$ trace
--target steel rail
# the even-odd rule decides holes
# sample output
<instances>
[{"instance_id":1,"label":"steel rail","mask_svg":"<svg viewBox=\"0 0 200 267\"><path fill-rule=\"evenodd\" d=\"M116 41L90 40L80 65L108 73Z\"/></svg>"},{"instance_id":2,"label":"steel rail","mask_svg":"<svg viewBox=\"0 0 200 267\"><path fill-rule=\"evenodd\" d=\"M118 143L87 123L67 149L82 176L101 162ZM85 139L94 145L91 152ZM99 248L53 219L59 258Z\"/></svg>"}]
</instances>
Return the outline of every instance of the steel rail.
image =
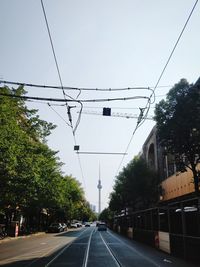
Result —
<instances>
[{"instance_id":1,"label":"steel rail","mask_svg":"<svg viewBox=\"0 0 200 267\"><path fill-rule=\"evenodd\" d=\"M101 233L100 232L100 236L103 242L109 253L113 259L116 264L117 267L123 267L123 266L117 258L116 256L108 244L107 242L106 244L106 242Z\"/></svg>"},{"instance_id":2,"label":"steel rail","mask_svg":"<svg viewBox=\"0 0 200 267\"><path fill-rule=\"evenodd\" d=\"M63 255L63 252L71 246L75 241L76 240L81 236L82 236L83 232L84 234L86 230L84 230L79 234L81 235L78 235L76 239L71 241L72 242L70 242L65 246L64 247L55 257L48 262L45 266L46 267L50 266L62 253Z\"/></svg>"},{"instance_id":3,"label":"steel rail","mask_svg":"<svg viewBox=\"0 0 200 267\"><path fill-rule=\"evenodd\" d=\"M131 250L140 256L145 259L152 264L157 267L159 267L161 266L154 261L148 257L141 253L136 249L129 245L125 242L114 235L109 231L107 231L109 235L113 237L121 243L123 244Z\"/></svg>"}]
</instances>

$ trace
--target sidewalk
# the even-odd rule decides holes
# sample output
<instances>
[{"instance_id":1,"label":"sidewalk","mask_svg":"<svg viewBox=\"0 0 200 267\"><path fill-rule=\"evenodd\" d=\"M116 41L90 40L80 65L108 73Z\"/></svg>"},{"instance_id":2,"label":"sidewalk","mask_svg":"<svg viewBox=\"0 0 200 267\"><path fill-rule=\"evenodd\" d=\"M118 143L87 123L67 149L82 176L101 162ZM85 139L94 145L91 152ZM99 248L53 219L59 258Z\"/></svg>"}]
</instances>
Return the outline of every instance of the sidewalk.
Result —
<instances>
[{"instance_id":1,"label":"sidewalk","mask_svg":"<svg viewBox=\"0 0 200 267\"><path fill-rule=\"evenodd\" d=\"M37 232L35 233L24 235L19 236L15 237L8 236L3 239L0 240L0 244L4 242L11 241L12 240L16 240L24 238L28 238L32 236L35 236L44 234L47 232Z\"/></svg>"},{"instance_id":2,"label":"sidewalk","mask_svg":"<svg viewBox=\"0 0 200 267\"><path fill-rule=\"evenodd\" d=\"M24 238L28 238L32 236L36 236L46 234L46 232L42 231L44 232L38 232L25 235L20 235L16 237L12 237L8 236L3 239L0 240L0 244L4 242L10 241L12 240L16 240ZM68 229L67 231L63 231L67 233L68 232L76 230L77 229L72 228L68 228ZM62 231L61 233L63 233Z\"/></svg>"}]
</instances>

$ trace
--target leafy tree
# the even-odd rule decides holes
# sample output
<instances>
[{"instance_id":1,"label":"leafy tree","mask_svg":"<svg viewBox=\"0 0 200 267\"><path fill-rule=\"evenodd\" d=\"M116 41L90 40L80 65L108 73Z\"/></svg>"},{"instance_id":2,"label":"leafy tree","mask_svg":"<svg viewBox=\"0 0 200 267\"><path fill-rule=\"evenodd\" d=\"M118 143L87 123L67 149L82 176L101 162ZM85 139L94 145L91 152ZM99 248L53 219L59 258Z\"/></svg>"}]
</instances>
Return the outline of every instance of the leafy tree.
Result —
<instances>
[{"instance_id":1,"label":"leafy tree","mask_svg":"<svg viewBox=\"0 0 200 267\"><path fill-rule=\"evenodd\" d=\"M90 209L89 205L85 199L83 190L79 182L71 176L63 176L61 170L62 164L57 156L57 152L50 149L46 143L46 138L55 127L52 123L41 120L37 114L37 110L31 110L27 108L23 100L14 96L20 96L26 93L22 86L17 89L11 89L3 86L0 90L0 124L1 122L0 132L0 211L6 213L9 222L14 213L16 217L18 213L23 213L27 219L29 226L40 226L41 220L41 214L44 210L48 215L49 220L62 220L81 219L85 218L89 219L95 217Z\"/></svg>"},{"instance_id":2,"label":"leafy tree","mask_svg":"<svg viewBox=\"0 0 200 267\"><path fill-rule=\"evenodd\" d=\"M10 97L0 95L0 120L1 124L0 133L0 187L1 189L0 204L1 209L14 211L26 209L27 207L34 206L40 206L44 205L44 198L46 202L53 198L53 193L52 189L56 187L50 187L48 182L51 178L51 185L53 184L52 175L54 178L59 175L59 169L60 165L57 161L56 152L51 151L44 143L46 137L55 126L39 119L39 118L36 114L36 110L29 110L25 105L23 100L14 97L16 95L20 96L25 93L25 92L22 86L17 89L9 89L8 87L0 88L0 93L14 95ZM47 194L48 188L49 190L49 194Z\"/></svg>"},{"instance_id":3,"label":"leafy tree","mask_svg":"<svg viewBox=\"0 0 200 267\"><path fill-rule=\"evenodd\" d=\"M188 82L184 79L181 79L179 83L175 84L173 88L168 92L166 100L161 101L156 105L155 114L155 119L157 123L158 135L160 142L161 146L165 147L168 153L172 154L178 170L182 172L186 171L190 168L193 173L195 189L196 194L199 190L199 172L197 166L199 162L200 158L200 78L194 86L190 86Z\"/></svg>"},{"instance_id":4,"label":"leafy tree","mask_svg":"<svg viewBox=\"0 0 200 267\"><path fill-rule=\"evenodd\" d=\"M156 173L150 169L148 167L143 159L135 157L118 175L114 187L114 192L111 193L109 206L110 210L118 212L123 209L129 207L136 209L143 208L147 208L157 202L157 191L158 177Z\"/></svg>"},{"instance_id":5,"label":"leafy tree","mask_svg":"<svg viewBox=\"0 0 200 267\"><path fill-rule=\"evenodd\" d=\"M110 223L113 219L114 218L114 214L109 208L105 208L101 213L99 216L99 220L102 221L107 222L105 223Z\"/></svg>"}]
</instances>

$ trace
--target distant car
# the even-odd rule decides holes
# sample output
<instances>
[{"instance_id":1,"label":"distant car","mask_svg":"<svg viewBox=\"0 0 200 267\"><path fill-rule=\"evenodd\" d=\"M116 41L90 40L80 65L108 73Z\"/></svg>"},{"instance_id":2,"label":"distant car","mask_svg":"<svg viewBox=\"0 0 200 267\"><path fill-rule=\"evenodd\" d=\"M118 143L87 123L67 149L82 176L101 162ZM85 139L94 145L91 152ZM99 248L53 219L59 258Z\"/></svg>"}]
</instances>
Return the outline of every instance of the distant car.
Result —
<instances>
[{"instance_id":1,"label":"distant car","mask_svg":"<svg viewBox=\"0 0 200 267\"><path fill-rule=\"evenodd\" d=\"M48 228L48 232L51 233L56 233L64 231L63 230L62 224L60 223L52 223Z\"/></svg>"},{"instance_id":2,"label":"distant car","mask_svg":"<svg viewBox=\"0 0 200 267\"><path fill-rule=\"evenodd\" d=\"M86 223L85 226L86 227L90 227L90 223Z\"/></svg>"},{"instance_id":3,"label":"distant car","mask_svg":"<svg viewBox=\"0 0 200 267\"><path fill-rule=\"evenodd\" d=\"M107 225L105 223L101 222L101 224L99 221L97 228L98 226L98 231L107 231Z\"/></svg>"}]
</instances>

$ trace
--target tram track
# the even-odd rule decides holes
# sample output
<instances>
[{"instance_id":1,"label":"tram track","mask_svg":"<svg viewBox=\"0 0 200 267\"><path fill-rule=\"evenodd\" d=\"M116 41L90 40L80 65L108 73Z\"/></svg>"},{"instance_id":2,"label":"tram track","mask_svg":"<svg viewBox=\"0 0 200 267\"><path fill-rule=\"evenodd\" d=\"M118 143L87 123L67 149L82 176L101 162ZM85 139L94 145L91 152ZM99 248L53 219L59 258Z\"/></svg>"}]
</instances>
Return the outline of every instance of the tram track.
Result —
<instances>
[{"instance_id":1,"label":"tram track","mask_svg":"<svg viewBox=\"0 0 200 267\"><path fill-rule=\"evenodd\" d=\"M143 266L149 266L156 267L160 266L137 251L129 245L125 243L109 231L103 232L97 231L97 228L91 227L81 233L77 238L77 239L68 244L49 262L45 265L46 267L53 266L60 266L64 264L65 266L86 267L103 267L107 266L112 267L121 267L138 266L142 266L140 262L142 258L147 264ZM131 254L135 254L136 262L133 266L132 264L134 260ZM72 258L70 260L69 254Z\"/></svg>"},{"instance_id":2,"label":"tram track","mask_svg":"<svg viewBox=\"0 0 200 267\"><path fill-rule=\"evenodd\" d=\"M100 236L105 245L111 256L114 260L116 264L116 267L123 267L123 266L120 262L119 260L114 253L108 243L106 243L106 242L101 233L100 232Z\"/></svg>"},{"instance_id":3,"label":"tram track","mask_svg":"<svg viewBox=\"0 0 200 267\"><path fill-rule=\"evenodd\" d=\"M54 266L60 266L64 261L64 255L71 250L73 254L73 247L78 247L74 249L77 251L77 255L74 255L74 262L68 262L69 258L65 257L66 259L65 266L89 267L94 266L106 266L104 261L109 262L109 267L123 267L119 260L112 250L108 243L106 241L102 234L95 228L92 229L88 229L83 231L77 238L77 239L69 243L46 264L45 267ZM82 255L82 259L79 258L79 264L75 262L78 257L78 252L80 249L85 252ZM99 258L98 255L102 255ZM82 264L80 264L80 261L82 261ZM63 258L63 261L60 259ZM88 236L88 232L90 232L89 234ZM100 249L100 254L99 252Z\"/></svg>"},{"instance_id":4,"label":"tram track","mask_svg":"<svg viewBox=\"0 0 200 267\"><path fill-rule=\"evenodd\" d=\"M104 238L106 244L112 252L112 253L116 259L119 263L121 267L130 266L142 266L142 264L140 262L141 258L145 265L143 266L161 267L161 265L157 263L153 260L148 257L139 251L129 244L128 244L120 238L115 235L109 231L107 231L106 238ZM139 262L135 264L137 265L131 265L133 264L129 262L131 261L138 261ZM134 258L133 256L131 260L130 254L134 254ZM122 251L124 253L118 253ZM130 260L127 259L130 257ZM108 241L106 240L107 238L108 240ZM120 247L120 249L117 248ZM121 256L123 255L124 257ZM125 252L126 250L126 254Z\"/></svg>"},{"instance_id":5,"label":"tram track","mask_svg":"<svg viewBox=\"0 0 200 267\"><path fill-rule=\"evenodd\" d=\"M64 234L48 236L37 240L41 243L36 243L37 239L33 239L34 243L31 247L27 241L25 247L31 249L22 251L22 243L19 241L21 251L28 253L18 255L15 253L10 259L6 258L0 262L0 266L12 266L19 267L23 266L40 267L58 267L62 266L79 267L128 267L167 267L172 266L176 267L181 266L181 267L196 266L188 264L184 262L152 249L124 238L114 233L108 229L107 231L98 231L96 227L92 226L88 228L84 228ZM12 243L11 249L16 246Z\"/></svg>"}]
</instances>

